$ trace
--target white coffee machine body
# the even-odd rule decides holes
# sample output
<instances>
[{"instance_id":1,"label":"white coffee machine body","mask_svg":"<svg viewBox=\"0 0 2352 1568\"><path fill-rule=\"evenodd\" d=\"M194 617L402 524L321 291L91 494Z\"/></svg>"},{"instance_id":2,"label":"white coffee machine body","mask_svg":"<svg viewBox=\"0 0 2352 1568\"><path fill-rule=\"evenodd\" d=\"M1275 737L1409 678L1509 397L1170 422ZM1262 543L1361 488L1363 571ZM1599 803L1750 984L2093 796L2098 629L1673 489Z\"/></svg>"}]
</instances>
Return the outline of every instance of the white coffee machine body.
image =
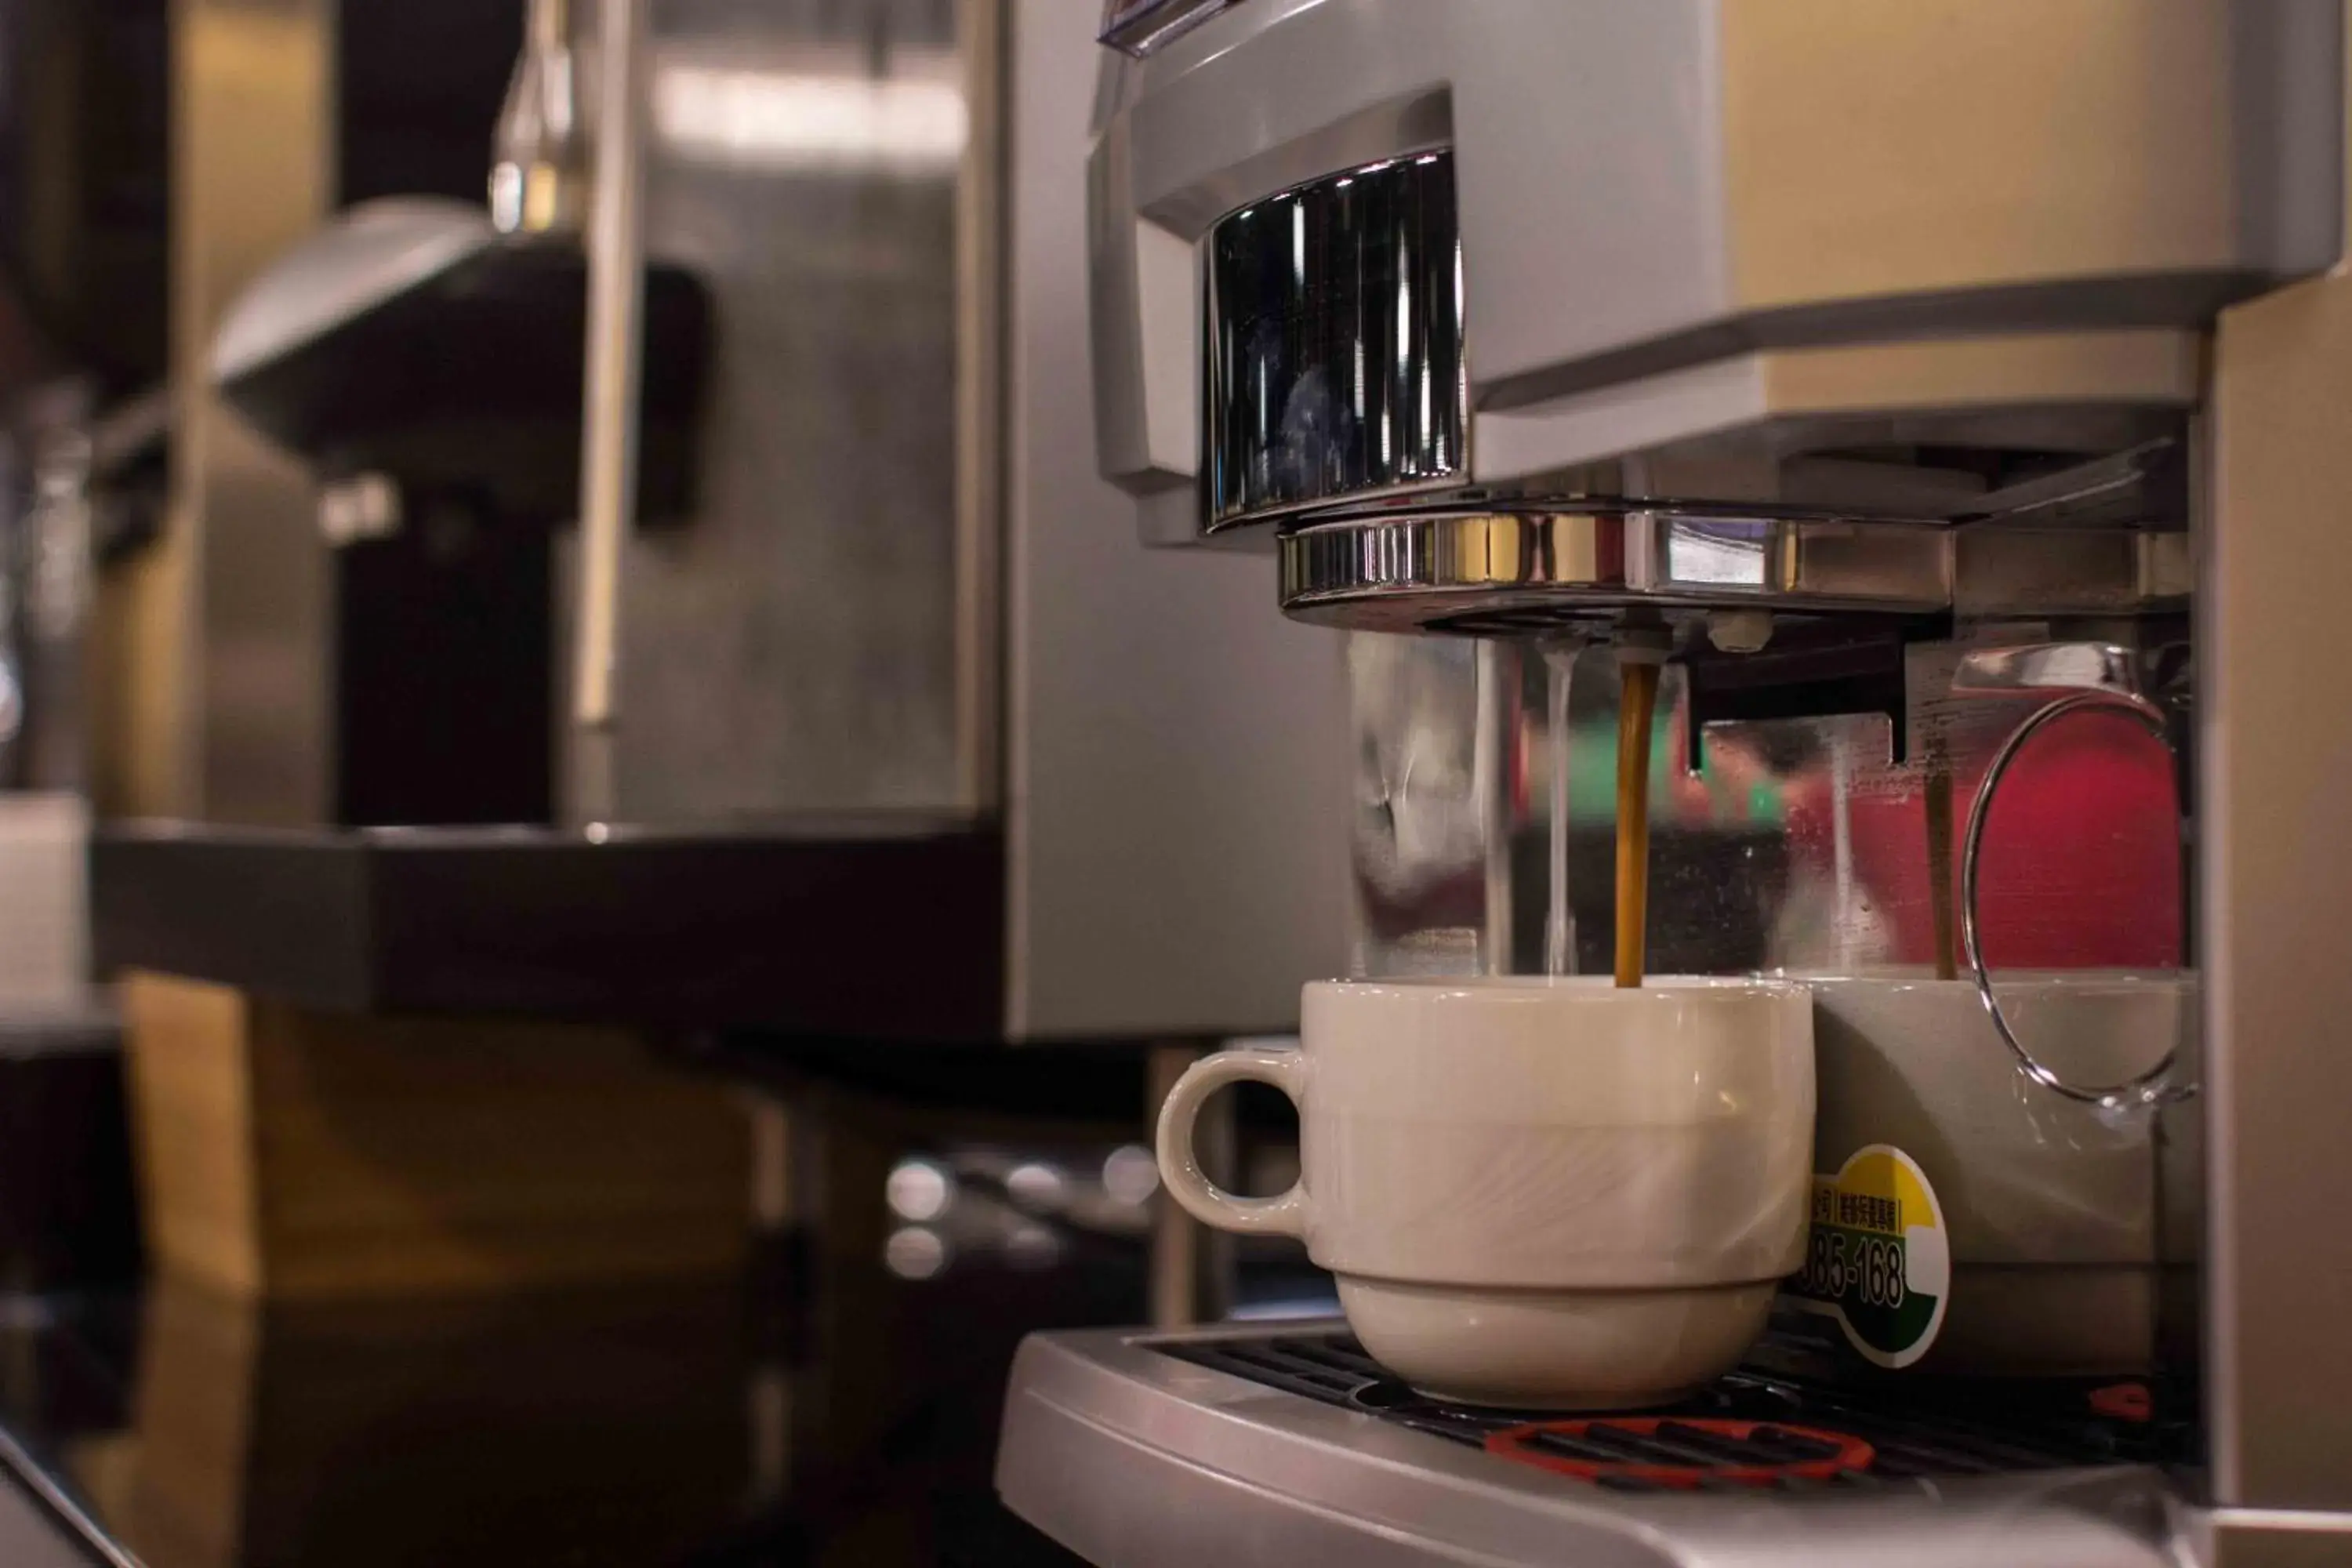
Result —
<instances>
[{"instance_id":1,"label":"white coffee machine body","mask_svg":"<svg viewBox=\"0 0 2352 1568\"><path fill-rule=\"evenodd\" d=\"M1664 0L1631 8L1604 0L1245 0L1107 72L1091 173L1098 457L1105 473L1136 495L1153 537L1182 539L1247 518L1201 516L1202 239L1252 204L1387 160L1444 150L1457 172L1465 437L1454 458L1412 478L1286 499L1292 506L1450 483L1559 492L1562 471L1643 458L1626 489L1725 500L1807 500L1868 511L1952 512L1923 491L1983 491L1934 459L1888 464L1917 474L1819 472L1806 455L1903 446L2097 451L2126 444L2136 418L2198 402L2200 338L2222 303L2332 265L2340 250L2341 163L2334 8L2323 0L2147 7L2110 0L1984 7L1946 3L1890 12L1862 0Z\"/></svg>"},{"instance_id":2,"label":"white coffee machine body","mask_svg":"<svg viewBox=\"0 0 2352 1568\"><path fill-rule=\"evenodd\" d=\"M2325 1305L2352 1293L2352 1166L2325 1112L2352 1084L2325 1045L2352 1004L2352 965L2287 910L2325 908L2352 879L2352 846L2314 811L2341 784L2328 737L2352 720L2352 672L2331 637L2352 539L2322 524L2352 484L2352 285L2344 279L2346 18L2336 0L1875 5L1872 0L1182 0L1114 5L1095 110L1089 239L1097 459L1154 542L1257 544L1284 610L1356 637L1358 969L1571 969L1597 938L1574 826L1601 803L1574 786L1592 698L1575 651L1665 628L1672 731L1651 944L1657 965L1892 977L1926 960L1963 989L1991 962L2135 974L2154 964L2177 1036L2095 1081L2033 1037L2023 1007L1975 1036L1984 1066L1957 1071L1935 1030L1858 1044L1832 1161L1908 1140L1954 1198L1954 1267L2039 1268L2021 1300L2085 1260L2129 1295L2170 1446L2072 1449L2015 1426L2012 1458L1885 1469L1870 1502L1640 1496L1564 1481L1539 1496L1493 1451L1524 1442L1454 1412L1406 1409L1328 1336L1094 1337L1034 1343L1015 1375L1000 1480L1013 1506L1097 1562L1153 1565L1183 1552L1385 1550L1400 1562L1600 1560L1640 1539L1676 1562L1909 1552L1974 1561L1996 1516L2011 1558L2053 1563L2222 1560L2352 1538L2352 1358ZM2021 726L2062 700L2087 710L2076 741L2120 717L2130 746L2075 777L2076 818L2035 817L2027 763L2013 771L2027 858L2059 883L2113 875L2091 850L2130 818L2170 880L2116 879L2100 907L2045 898L2046 930L1964 932L1963 906L1998 915L2001 888L1873 887L1872 812L1888 791L1943 795L1951 836ZM1892 1357L1819 1383L1768 1345L1754 1377L1907 1453L1885 1420L1938 1420L1935 1360ZM1985 1169L2021 1142L2122 1204L2063 1246L2009 1233ZM2101 1131L2070 1166L2065 1126ZM1392 763L1421 764L1409 813Z\"/></svg>"}]
</instances>

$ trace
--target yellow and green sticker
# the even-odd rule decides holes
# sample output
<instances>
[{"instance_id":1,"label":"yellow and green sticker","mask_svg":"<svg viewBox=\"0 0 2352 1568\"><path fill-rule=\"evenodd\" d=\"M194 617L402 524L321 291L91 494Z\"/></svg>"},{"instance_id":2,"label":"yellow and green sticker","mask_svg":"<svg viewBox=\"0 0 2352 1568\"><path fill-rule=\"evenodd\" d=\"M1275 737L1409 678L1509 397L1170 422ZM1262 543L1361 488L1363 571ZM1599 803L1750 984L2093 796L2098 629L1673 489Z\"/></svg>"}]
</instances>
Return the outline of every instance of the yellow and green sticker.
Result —
<instances>
[{"instance_id":1,"label":"yellow and green sticker","mask_svg":"<svg viewBox=\"0 0 2352 1568\"><path fill-rule=\"evenodd\" d=\"M1811 1225L1805 1266L1786 1286L1798 1307L1836 1319L1852 1348L1878 1366L1901 1369L1918 1361L1933 1344L1945 1316L1950 1280L1949 1238L1933 1188L1915 1161L1892 1145L1873 1144L1854 1152L1834 1175L1816 1175L1811 1198Z\"/></svg>"}]
</instances>

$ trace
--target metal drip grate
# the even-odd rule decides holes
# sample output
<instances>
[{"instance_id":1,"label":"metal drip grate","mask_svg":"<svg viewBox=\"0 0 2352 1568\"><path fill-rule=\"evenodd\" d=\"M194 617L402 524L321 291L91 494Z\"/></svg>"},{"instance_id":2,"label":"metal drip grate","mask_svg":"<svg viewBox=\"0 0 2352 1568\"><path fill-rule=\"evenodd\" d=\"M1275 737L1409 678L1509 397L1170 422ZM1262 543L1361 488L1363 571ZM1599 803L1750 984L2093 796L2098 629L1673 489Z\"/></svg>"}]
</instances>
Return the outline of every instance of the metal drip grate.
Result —
<instances>
[{"instance_id":1,"label":"metal drip grate","mask_svg":"<svg viewBox=\"0 0 2352 1568\"><path fill-rule=\"evenodd\" d=\"M1270 1332L1261 1337L1169 1341L1153 1346L1165 1354L1330 1405L1366 1411L1400 1426L1618 1489L1645 1491L1675 1486L1804 1490L1826 1487L1870 1488L1923 1480L2117 1464L2168 1462L2184 1457L2190 1424L2156 1418L2142 1385L2079 1380L2010 1384L1908 1378L1894 1388L1832 1385L1781 1370L1812 1354L1801 1342L1769 1338L1750 1365L1669 1410L1587 1419L1465 1406L1425 1398L1390 1376L1346 1332Z\"/></svg>"}]
</instances>

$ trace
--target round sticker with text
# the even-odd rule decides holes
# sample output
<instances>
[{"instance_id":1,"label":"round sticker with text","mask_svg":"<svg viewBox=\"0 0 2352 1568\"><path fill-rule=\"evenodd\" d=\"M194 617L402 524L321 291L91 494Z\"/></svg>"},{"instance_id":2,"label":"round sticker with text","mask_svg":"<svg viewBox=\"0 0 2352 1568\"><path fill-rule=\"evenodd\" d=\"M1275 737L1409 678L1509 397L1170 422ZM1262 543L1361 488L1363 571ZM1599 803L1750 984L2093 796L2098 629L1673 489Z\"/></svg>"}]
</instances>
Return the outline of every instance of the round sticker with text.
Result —
<instances>
[{"instance_id":1,"label":"round sticker with text","mask_svg":"<svg viewBox=\"0 0 2352 1568\"><path fill-rule=\"evenodd\" d=\"M1869 1361L1886 1369L1910 1366L1927 1353L1940 1329L1948 1302L1950 1275L1948 1236L1933 1188L1915 1161L1892 1145L1874 1144L1856 1151L1834 1175L1815 1176L1805 1267L1786 1287L1799 1307L1837 1319L1849 1343Z\"/></svg>"}]
</instances>

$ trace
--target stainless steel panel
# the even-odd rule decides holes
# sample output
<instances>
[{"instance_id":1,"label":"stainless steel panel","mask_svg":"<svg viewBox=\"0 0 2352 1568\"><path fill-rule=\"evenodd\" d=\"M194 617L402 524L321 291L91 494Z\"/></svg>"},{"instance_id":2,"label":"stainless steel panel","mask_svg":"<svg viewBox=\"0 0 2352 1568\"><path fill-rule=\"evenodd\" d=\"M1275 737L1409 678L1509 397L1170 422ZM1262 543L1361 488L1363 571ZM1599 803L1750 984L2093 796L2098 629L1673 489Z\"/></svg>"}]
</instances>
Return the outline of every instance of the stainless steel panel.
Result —
<instances>
[{"instance_id":1,"label":"stainless steel panel","mask_svg":"<svg viewBox=\"0 0 2352 1568\"><path fill-rule=\"evenodd\" d=\"M959 488L982 434L959 429L959 385L971 353L959 259L964 231L995 215L960 207L978 126L993 114L994 76L973 71L970 31L991 0L671 0L655 9L646 195L649 254L694 267L713 293L717 335L694 517L674 530L634 537L625 562L614 813L625 819L672 823L851 808L979 809L992 794L966 658L992 663L967 631L986 558L959 539L977 500Z\"/></svg>"},{"instance_id":2,"label":"stainless steel panel","mask_svg":"<svg viewBox=\"0 0 2352 1568\"><path fill-rule=\"evenodd\" d=\"M2335 1568L2352 1557L2352 1513L2223 1508L2205 1512L2188 1512L2186 1521L2195 1561L2204 1568Z\"/></svg>"},{"instance_id":3,"label":"stainless steel panel","mask_svg":"<svg viewBox=\"0 0 2352 1568\"><path fill-rule=\"evenodd\" d=\"M259 270L320 222L332 198L334 7L324 0L181 0L173 10L172 473L169 519L163 538L108 586L111 699L102 803L116 809L262 825L322 821L330 795L327 564L310 482L300 466L257 437L214 396L207 364L221 313Z\"/></svg>"},{"instance_id":4,"label":"stainless steel panel","mask_svg":"<svg viewBox=\"0 0 2352 1568\"><path fill-rule=\"evenodd\" d=\"M1004 0L964 0L959 19L968 92L966 147L958 202L956 416L960 454L956 499L956 751L960 771L957 798L965 809L995 810L1003 803L1004 685L1003 569L1004 500L1008 471L1005 397L1009 294L1007 262L1010 220L1006 97L1012 66Z\"/></svg>"},{"instance_id":5,"label":"stainless steel panel","mask_svg":"<svg viewBox=\"0 0 2352 1568\"><path fill-rule=\"evenodd\" d=\"M2080 616L2126 615L2164 608L2185 610L2191 597L2193 576L2190 543L2186 531L2017 530L1978 526L1958 531L1955 605L1961 614L1993 616Z\"/></svg>"},{"instance_id":6,"label":"stainless steel panel","mask_svg":"<svg viewBox=\"0 0 2352 1568\"><path fill-rule=\"evenodd\" d=\"M1917 1568L2164 1568L2179 1561L2161 1473L2140 1465L1959 1479L1860 1496L1749 1489L1639 1495L1523 1475L1475 1447L1289 1394L1163 1354L1134 1332L1095 1331L1032 1336L1021 1347L1010 1382L995 1482L1009 1507L1100 1568L1178 1568L1343 1563L1372 1568L1878 1568L1894 1562ZM1185 1342L1259 1331L1228 1329L1180 1337Z\"/></svg>"},{"instance_id":7,"label":"stainless steel panel","mask_svg":"<svg viewBox=\"0 0 2352 1568\"><path fill-rule=\"evenodd\" d=\"M2352 479L2352 279L2338 272L2223 313L2215 342L2210 512L2200 537L2200 879L2209 1068L2208 1416L2213 1492L2220 1503L2266 1509L2345 1510L2352 1500L2352 1153L2341 1110L2352 1094L2352 974L2338 912L2352 881L2352 813L2345 809L2352 709L2352 662L2342 650L2343 586L2352 570L2352 535L2341 525Z\"/></svg>"},{"instance_id":8,"label":"stainless steel panel","mask_svg":"<svg viewBox=\"0 0 2352 1568\"><path fill-rule=\"evenodd\" d=\"M1475 477L1483 483L1524 487L1542 477L1607 463L1641 479L1633 492L1656 497L1820 504L1818 480L1837 479L1836 504L1885 516L1967 516L1981 502L1983 481L1968 468L1904 463L1848 463L1823 476L1820 461L1886 447L1975 448L1997 464L2004 454L2095 455L2135 447L2176 429L2200 395L2204 344L2199 333L2173 329L2124 329L1769 350L1675 369L1522 408L1481 410L1473 423Z\"/></svg>"},{"instance_id":9,"label":"stainless steel panel","mask_svg":"<svg viewBox=\"0 0 2352 1568\"><path fill-rule=\"evenodd\" d=\"M2142 675L2129 648L2096 642L2034 644L1969 650L1961 657L1953 677L1954 696L2011 696L2035 692L2046 696L2081 690L2095 690L2136 696L2144 696Z\"/></svg>"}]
</instances>

